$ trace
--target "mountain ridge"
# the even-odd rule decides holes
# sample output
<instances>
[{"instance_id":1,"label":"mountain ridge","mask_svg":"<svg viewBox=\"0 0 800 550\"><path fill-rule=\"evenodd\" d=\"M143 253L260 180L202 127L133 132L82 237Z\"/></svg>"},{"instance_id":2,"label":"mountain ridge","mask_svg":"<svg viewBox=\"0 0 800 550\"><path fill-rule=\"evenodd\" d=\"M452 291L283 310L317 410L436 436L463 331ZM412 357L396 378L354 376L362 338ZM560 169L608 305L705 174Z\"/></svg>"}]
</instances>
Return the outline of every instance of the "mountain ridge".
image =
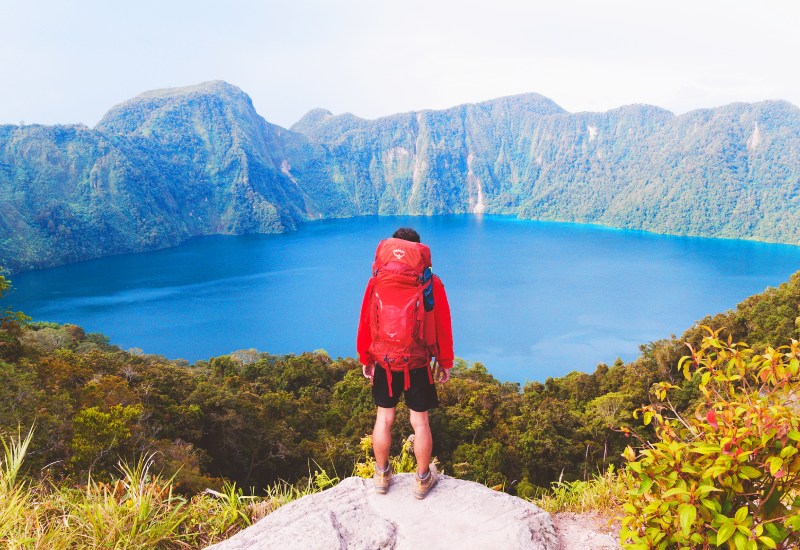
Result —
<instances>
[{"instance_id":1,"label":"mountain ridge","mask_svg":"<svg viewBox=\"0 0 800 550\"><path fill-rule=\"evenodd\" d=\"M334 115L326 109L313 109L287 130L259 116L246 92L221 80L189 86L148 91L112 107L94 129L81 125L0 125L0 264L15 272L109 255L174 246L195 235L271 233L295 229L299 223L315 219L364 215L478 213L510 214L533 219L598 224L672 234L800 243L800 109L783 100L733 104L676 115L655 105L633 104L602 112L570 113L539 93L520 94L438 110L413 111L368 120L349 113Z\"/></svg>"}]
</instances>

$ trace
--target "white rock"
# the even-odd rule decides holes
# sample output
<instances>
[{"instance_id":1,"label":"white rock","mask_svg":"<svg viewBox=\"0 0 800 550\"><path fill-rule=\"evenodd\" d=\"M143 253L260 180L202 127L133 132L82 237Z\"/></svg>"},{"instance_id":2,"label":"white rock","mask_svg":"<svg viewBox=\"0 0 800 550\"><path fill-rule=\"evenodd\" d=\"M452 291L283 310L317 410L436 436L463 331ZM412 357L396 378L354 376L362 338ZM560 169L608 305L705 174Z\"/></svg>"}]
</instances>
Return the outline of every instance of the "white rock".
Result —
<instances>
[{"instance_id":1,"label":"white rock","mask_svg":"<svg viewBox=\"0 0 800 550\"><path fill-rule=\"evenodd\" d=\"M397 550L474 549L557 550L559 544L550 515L531 503L473 482L442 476L438 484L423 501L413 497L413 474L394 475L390 491L385 495L374 494L371 481L351 476L327 491L304 497L279 509L252 526L229 539L211 547L217 550L262 549L392 549Z\"/></svg>"}]
</instances>

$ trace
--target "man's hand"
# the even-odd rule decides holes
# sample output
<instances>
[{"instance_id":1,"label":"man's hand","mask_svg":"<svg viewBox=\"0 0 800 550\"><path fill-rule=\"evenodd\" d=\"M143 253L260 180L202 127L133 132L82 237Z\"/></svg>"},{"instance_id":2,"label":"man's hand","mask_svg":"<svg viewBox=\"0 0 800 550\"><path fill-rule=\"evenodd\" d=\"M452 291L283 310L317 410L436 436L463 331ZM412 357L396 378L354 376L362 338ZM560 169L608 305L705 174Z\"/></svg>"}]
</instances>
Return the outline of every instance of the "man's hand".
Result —
<instances>
[{"instance_id":1,"label":"man's hand","mask_svg":"<svg viewBox=\"0 0 800 550\"><path fill-rule=\"evenodd\" d=\"M440 368L440 372L439 381L441 383L446 383L450 378L450 369Z\"/></svg>"},{"instance_id":2,"label":"man's hand","mask_svg":"<svg viewBox=\"0 0 800 550\"><path fill-rule=\"evenodd\" d=\"M376 365L373 364L369 365L362 365L362 370L363 376L371 380L372 379L374 375L375 366Z\"/></svg>"}]
</instances>

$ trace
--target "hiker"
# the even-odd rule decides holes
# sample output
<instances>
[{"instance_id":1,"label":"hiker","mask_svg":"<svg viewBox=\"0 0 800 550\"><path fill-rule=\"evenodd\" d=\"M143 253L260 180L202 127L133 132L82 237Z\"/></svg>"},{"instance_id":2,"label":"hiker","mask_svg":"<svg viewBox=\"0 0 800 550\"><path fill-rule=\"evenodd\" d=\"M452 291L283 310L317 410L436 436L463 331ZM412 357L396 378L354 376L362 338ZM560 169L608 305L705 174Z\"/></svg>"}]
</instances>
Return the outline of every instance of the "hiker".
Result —
<instances>
[{"instance_id":1,"label":"hiker","mask_svg":"<svg viewBox=\"0 0 800 550\"><path fill-rule=\"evenodd\" d=\"M414 431L413 448L417 464L414 496L422 500L439 480L435 465L431 464L432 442L428 411L438 406L438 397L434 382L433 359L440 369L436 369L441 383L449 381L454 356L450 312L444 287L440 279L432 274L430 249L420 242L420 235L411 228L400 228L390 238L379 242L372 272L363 300L357 338L357 349L364 376L371 380L373 398L378 410L372 440L376 464L374 484L377 493L384 494L389 490L392 474L389 459L391 440L391 427L395 417L395 409L402 393L410 412L410 421Z\"/></svg>"}]
</instances>

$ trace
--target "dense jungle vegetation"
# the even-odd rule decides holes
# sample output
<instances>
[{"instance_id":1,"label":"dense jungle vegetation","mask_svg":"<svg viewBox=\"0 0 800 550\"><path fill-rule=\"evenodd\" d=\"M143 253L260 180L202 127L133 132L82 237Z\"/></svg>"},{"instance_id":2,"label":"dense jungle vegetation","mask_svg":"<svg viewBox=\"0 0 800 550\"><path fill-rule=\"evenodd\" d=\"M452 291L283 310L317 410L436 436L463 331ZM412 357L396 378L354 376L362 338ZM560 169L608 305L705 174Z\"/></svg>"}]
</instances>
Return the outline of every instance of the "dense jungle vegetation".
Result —
<instances>
[{"instance_id":1,"label":"dense jungle vegetation","mask_svg":"<svg viewBox=\"0 0 800 550\"><path fill-rule=\"evenodd\" d=\"M0 318L0 432L6 453L0 460L0 495L7 504L0 517L0 541L8 532L16 544L74 544L76 540L98 548L107 543L131 548L200 546L231 534L287 500L334 484L338 478L369 471L364 436L371 432L374 412L369 385L354 358L331 358L324 350L283 357L247 349L193 364L119 349L100 334L86 334L79 326L30 321L22 313L5 310ZM446 473L493 486L524 498L569 499L571 493L606 491L626 507L622 542L631 549L727 543L731 548L791 548L800 530L800 467L798 414L794 405L800 363L800 271L787 282L743 301L736 309L704 319L681 335L643 345L639 359L524 385L498 382L482 364L457 360L451 381L439 387L441 406L430 414L437 458ZM402 440L411 433L407 410L400 404L392 454L408 456ZM148 531L129 528L146 507ZM243 487L265 498L251 502L241 493ZM0 296L10 288L10 281L0 276ZM718 328L713 337L703 325ZM119 522L109 535L108 522Z\"/></svg>"},{"instance_id":2,"label":"dense jungle vegetation","mask_svg":"<svg viewBox=\"0 0 800 550\"><path fill-rule=\"evenodd\" d=\"M308 476L310 461L347 476L360 455L359 440L371 431L374 412L369 386L354 358L331 358L323 351L280 357L247 349L193 364L121 350L99 334L87 334L78 326L25 321L19 313L5 311L0 330L0 431L9 434L35 425L35 435L26 458L27 469L58 479L84 479L90 469L98 479L113 474L119 457L130 461L154 451L156 464L167 475L175 474L178 488L188 493L221 485L224 478L258 490L278 480L294 482ZM639 429L632 411L651 401L649 392L654 383L667 381L680 387L676 405L685 411L697 396L697 381L685 381L678 369L678 360L687 353L686 341L697 348L704 333L697 325L678 337L642 345L640 357L631 363L600 364L593 373L576 373L523 386L497 381L482 364L457 361L451 382L440 387L441 407L430 414L436 438L435 454L449 474L493 485L503 484L507 491L527 497L558 479L581 479L622 460L620 455L631 440L620 428ZM746 300L735 309L700 321L760 350L799 337L800 274L795 274L787 283ZM396 448L410 432L406 411L401 404L395 435Z\"/></svg>"}]
</instances>

